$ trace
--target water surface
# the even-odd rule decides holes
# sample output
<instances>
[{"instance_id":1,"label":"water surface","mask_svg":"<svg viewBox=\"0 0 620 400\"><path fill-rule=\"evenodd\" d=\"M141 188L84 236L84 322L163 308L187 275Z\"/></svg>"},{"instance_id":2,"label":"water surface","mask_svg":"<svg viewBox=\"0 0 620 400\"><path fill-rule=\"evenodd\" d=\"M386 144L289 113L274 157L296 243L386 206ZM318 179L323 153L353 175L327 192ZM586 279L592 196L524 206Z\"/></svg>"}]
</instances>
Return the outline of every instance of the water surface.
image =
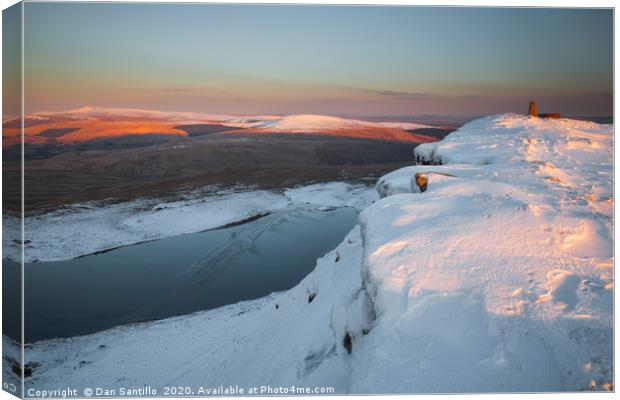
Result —
<instances>
[{"instance_id":1,"label":"water surface","mask_svg":"<svg viewBox=\"0 0 620 400\"><path fill-rule=\"evenodd\" d=\"M301 281L316 266L316 259L336 247L357 221L357 211L348 207L327 211L308 208L295 208L284 210L244 224L199 233L183 235L121 248L68 261L31 263L25 265L25 330L26 342L58 337L66 337L95 332L125 323L157 319L209 309L245 300L259 298L273 292L291 288ZM11 274L19 274L19 264L5 262L3 268L5 283ZM19 337L18 323L8 323L9 331L4 332L12 337ZM16 319L19 315L8 315L9 320Z\"/></svg>"}]
</instances>

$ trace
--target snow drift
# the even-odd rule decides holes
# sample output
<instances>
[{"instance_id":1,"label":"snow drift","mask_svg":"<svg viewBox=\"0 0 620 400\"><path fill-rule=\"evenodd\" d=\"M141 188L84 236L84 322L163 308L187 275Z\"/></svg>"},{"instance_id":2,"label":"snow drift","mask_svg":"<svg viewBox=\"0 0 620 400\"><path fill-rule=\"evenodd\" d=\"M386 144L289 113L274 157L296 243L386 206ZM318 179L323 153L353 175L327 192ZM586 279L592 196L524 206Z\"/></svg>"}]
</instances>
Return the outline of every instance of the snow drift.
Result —
<instances>
[{"instance_id":1,"label":"snow drift","mask_svg":"<svg viewBox=\"0 0 620 400\"><path fill-rule=\"evenodd\" d=\"M568 120L545 120L514 115L500 115L471 122L442 141L417 147L414 155L421 162L440 165L414 165L386 175L376 185L383 198L362 211L358 224L338 247L318 261L316 269L293 289L258 300L147 324L124 326L89 336L33 343L26 351L26 362L42 363L26 381L26 388L103 386L107 387L152 385L156 389L170 384L195 386L205 381L225 385L262 386L333 386L337 393L424 393L484 391L546 391L607 390L612 388L613 276L612 164L613 126ZM424 189L419 185L420 175L425 178Z\"/></svg>"}]
</instances>

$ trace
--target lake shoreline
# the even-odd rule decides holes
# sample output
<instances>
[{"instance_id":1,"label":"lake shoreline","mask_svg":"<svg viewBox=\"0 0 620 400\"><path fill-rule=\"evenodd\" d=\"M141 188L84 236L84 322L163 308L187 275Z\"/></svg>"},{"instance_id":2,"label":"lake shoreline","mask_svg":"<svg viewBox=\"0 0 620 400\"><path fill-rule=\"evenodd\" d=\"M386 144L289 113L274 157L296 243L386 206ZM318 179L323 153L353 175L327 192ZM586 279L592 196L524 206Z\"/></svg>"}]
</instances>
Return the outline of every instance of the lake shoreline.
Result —
<instances>
[{"instance_id":1,"label":"lake shoreline","mask_svg":"<svg viewBox=\"0 0 620 400\"><path fill-rule=\"evenodd\" d=\"M204 195L208 190L195 191L184 196L182 200L168 201L141 199L129 202L106 205L97 202L76 204L57 211L25 218L25 262L48 262L68 260L131 245L184 234L200 232L223 227L262 215L274 212L296 204L309 204L328 207L349 206L361 210L378 198L374 187L358 183L340 181L288 188L281 188L279 192L250 189L226 190ZM4 241L3 257L8 261L19 260L21 252L19 218L3 215L3 234L10 239Z\"/></svg>"}]
</instances>

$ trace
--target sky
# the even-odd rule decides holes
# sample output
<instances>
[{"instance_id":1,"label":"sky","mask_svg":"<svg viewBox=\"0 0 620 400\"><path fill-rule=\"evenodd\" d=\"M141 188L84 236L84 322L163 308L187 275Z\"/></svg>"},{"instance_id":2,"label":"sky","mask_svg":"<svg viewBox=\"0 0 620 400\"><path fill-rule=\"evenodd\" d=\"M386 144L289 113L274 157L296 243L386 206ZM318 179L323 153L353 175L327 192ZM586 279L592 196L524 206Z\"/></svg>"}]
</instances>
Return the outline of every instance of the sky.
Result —
<instances>
[{"instance_id":1,"label":"sky","mask_svg":"<svg viewBox=\"0 0 620 400\"><path fill-rule=\"evenodd\" d=\"M317 113L348 116L481 115L507 111L526 112L529 100L537 100L539 110L574 115L611 115L613 104L613 19L611 10L573 9L411 7L401 6L318 6L189 4L39 3L24 4L25 112L64 110L85 106L122 107L243 114L264 113L276 114Z\"/></svg>"}]
</instances>

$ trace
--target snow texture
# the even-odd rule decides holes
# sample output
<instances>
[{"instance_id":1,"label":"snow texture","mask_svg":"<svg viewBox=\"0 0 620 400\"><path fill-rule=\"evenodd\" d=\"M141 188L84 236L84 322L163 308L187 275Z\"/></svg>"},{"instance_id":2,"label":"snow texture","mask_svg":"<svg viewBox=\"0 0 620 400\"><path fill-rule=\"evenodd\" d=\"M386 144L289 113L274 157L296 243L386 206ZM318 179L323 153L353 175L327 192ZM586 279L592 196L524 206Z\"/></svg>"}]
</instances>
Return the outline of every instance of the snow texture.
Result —
<instances>
[{"instance_id":1,"label":"snow texture","mask_svg":"<svg viewBox=\"0 0 620 400\"><path fill-rule=\"evenodd\" d=\"M109 387L150 385L157 388L171 384L195 386L205 382L249 386L333 386L337 393L403 393L608 390L612 382L613 283L612 158L613 126L568 120L546 120L515 115L499 115L470 122L441 142L419 146L414 153L419 160L444 164L410 166L383 177L376 186L383 197L361 212L358 224L336 249L319 259L315 270L293 289L258 300L231 305L215 310L145 324L126 326L78 338L40 342L27 347L26 360L41 363L26 383L27 388L103 386ZM426 177L426 190L421 190L415 175Z\"/></svg>"},{"instance_id":2,"label":"snow texture","mask_svg":"<svg viewBox=\"0 0 620 400\"><path fill-rule=\"evenodd\" d=\"M365 186L361 185L353 185L343 182L331 182L324 184L317 184L286 190L284 194L294 202L299 203L303 203L333 208L346 206L359 209L363 209L378 199L376 191L370 190Z\"/></svg>"}]
</instances>

